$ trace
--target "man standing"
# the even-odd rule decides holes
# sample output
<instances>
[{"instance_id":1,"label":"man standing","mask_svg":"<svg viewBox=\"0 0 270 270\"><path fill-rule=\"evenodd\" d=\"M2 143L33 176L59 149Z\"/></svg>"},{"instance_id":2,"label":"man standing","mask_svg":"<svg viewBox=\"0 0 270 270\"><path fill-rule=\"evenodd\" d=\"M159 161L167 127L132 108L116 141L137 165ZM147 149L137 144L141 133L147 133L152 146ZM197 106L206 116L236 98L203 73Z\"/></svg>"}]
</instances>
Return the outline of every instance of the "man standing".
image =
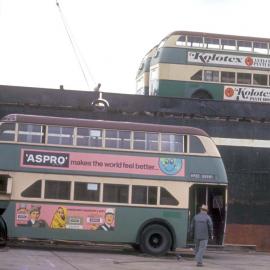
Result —
<instances>
[{"instance_id":1,"label":"man standing","mask_svg":"<svg viewBox=\"0 0 270 270\"><path fill-rule=\"evenodd\" d=\"M199 213L193 217L191 224L190 229L191 234L194 236L195 246L195 257L197 264L197 266L203 266L203 258L205 251L207 247L208 241L209 238L213 239L213 223L209 215L207 214L208 208L206 205L202 205L200 209L201 209L200 213Z\"/></svg>"}]
</instances>

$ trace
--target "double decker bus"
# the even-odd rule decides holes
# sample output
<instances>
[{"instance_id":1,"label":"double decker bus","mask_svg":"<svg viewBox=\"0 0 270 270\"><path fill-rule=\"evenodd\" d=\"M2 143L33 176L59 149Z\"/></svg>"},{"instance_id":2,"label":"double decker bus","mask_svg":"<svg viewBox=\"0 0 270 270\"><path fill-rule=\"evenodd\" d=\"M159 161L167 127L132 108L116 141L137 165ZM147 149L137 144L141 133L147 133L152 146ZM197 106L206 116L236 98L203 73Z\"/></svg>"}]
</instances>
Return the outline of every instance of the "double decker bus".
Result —
<instances>
[{"instance_id":1,"label":"double decker bus","mask_svg":"<svg viewBox=\"0 0 270 270\"><path fill-rule=\"evenodd\" d=\"M144 94L148 93L147 87L149 90L149 95L154 95L172 97L195 98L222 100L232 100L270 103L270 39L241 36L206 33L199 32L177 31L165 37L153 50L156 52L151 56L149 81L144 87L140 85L140 90L136 93L141 94L141 88L145 89ZM144 72L138 72L136 80L141 82ZM150 59L144 58L140 66L139 70Z\"/></svg>"},{"instance_id":2,"label":"double decker bus","mask_svg":"<svg viewBox=\"0 0 270 270\"><path fill-rule=\"evenodd\" d=\"M9 238L22 238L52 240L69 240L129 244L145 253L160 255L176 248L186 246L189 221L196 213L201 204L207 204L214 222L215 238L213 243L222 244L224 236L227 198L227 178L223 162L217 149L211 138L201 129L182 126L174 126L55 117L15 114L6 116L1 120L0 131L0 210L6 233Z\"/></svg>"}]
</instances>

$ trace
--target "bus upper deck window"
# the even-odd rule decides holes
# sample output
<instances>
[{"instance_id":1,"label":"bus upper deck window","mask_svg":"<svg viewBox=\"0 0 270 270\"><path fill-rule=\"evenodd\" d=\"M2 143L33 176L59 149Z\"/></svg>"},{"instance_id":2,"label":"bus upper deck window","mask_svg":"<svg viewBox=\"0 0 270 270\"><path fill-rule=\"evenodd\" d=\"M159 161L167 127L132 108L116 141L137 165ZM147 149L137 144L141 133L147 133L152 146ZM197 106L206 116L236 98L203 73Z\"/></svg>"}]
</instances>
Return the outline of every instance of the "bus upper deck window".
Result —
<instances>
[{"instance_id":1,"label":"bus upper deck window","mask_svg":"<svg viewBox=\"0 0 270 270\"><path fill-rule=\"evenodd\" d=\"M203 37L199 36L187 36L187 46L194 47L202 47L204 46L203 41Z\"/></svg>"},{"instance_id":2,"label":"bus upper deck window","mask_svg":"<svg viewBox=\"0 0 270 270\"><path fill-rule=\"evenodd\" d=\"M146 140L146 134L145 132L135 131L134 134L134 141L133 148L139 150L145 150Z\"/></svg>"},{"instance_id":3,"label":"bus upper deck window","mask_svg":"<svg viewBox=\"0 0 270 270\"><path fill-rule=\"evenodd\" d=\"M130 131L109 130L108 130L106 130L105 133L105 147L112 148L126 149L130 149L131 133Z\"/></svg>"},{"instance_id":4,"label":"bus upper deck window","mask_svg":"<svg viewBox=\"0 0 270 270\"><path fill-rule=\"evenodd\" d=\"M131 145L131 132L129 131L121 131L120 129L119 134L119 141L118 148L125 149L130 149Z\"/></svg>"},{"instance_id":5,"label":"bus upper deck window","mask_svg":"<svg viewBox=\"0 0 270 270\"><path fill-rule=\"evenodd\" d=\"M238 42L237 40L238 50L240 51L251 52L252 50L252 42L248 41L243 41L239 40Z\"/></svg>"},{"instance_id":6,"label":"bus upper deck window","mask_svg":"<svg viewBox=\"0 0 270 270\"><path fill-rule=\"evenodd\" d=\"M220 48L219 39L215 38L211 38L205 37L205 40L206 48L213 49L218 49Z\"/></svg>"},{"instance_id":7,"label":"bus upper deck window","mask_svg":"<svg viewBox=\"0 0 270 270\"><path fill-rule=\"evenodd\" d=\"M48 143L51 144L69 145L73 145L73 134L74 128L72 127L51 126L50 126L48 126Z\"/></svg>"},{"instance_id":8,"label":"bus upper deck window","mask_svg":"<svg viewBox=\"0 0 270 270\"><path fill-rule=\"evenodd\" d=\"M253 42L253 47L254 53L265 54L269 53L268 52L268 43L260 42Z\"/></svg>"},{"instance_id":9,"label":"bus upper deck window","mask_svg":"<svg viewBox=\"0 0 270 270\"><path fill-rule=\"evenodd\" d=\"M198 137L191 135L190 136L189 152L192 153L205 153L206 151L202 143Z\"/></svg>"},{"instance_id":10,"label":"bus upper deck window","mask_svg":"<svg viewBox=\"0 0 270 270\"><path fill-rule=\"evenodd\" d=\"M224 50L236 50L236 40L226 39L221 39L221 43L223 51Z\"/></svg>"},{"instance_id":11,"label":"bus upper deck window","mask_svg":"<svg viewBox=\"0 0 270 270\"><path fill-rule=\"evenodd\" d=\"M82 128L78 128L77 131L77 145L80 146L85 146L98 147L102 147L102 130L96 129Z\"/></svg>"},{"instance_id":12,"label":"bus upper deck window","mask_svg":"<svg viewBox=\"0 0 270 270\"><path fill-rule=\"evenodd\" d=\"M14 141L15 139L15 123L3 123L0 127L0 140L5 141Z\"/></svg>"},{"instance_id":13,"label":"bus upper deck window","mask_svg":"<svg viewBox=\"0 0 270 270\"><path fill-rule=\"evenodd\" d=\"M134 142L133 147L134 149L143 150L148 150L157 151L158 149L158 133L138 132L134 132Z\"/></svg>"},{"instance_id":14,"label":"bus upper deck window","mask_svg":"<svg viewBox=\"0 0 270 270\"><path fill-rule=\"evenodd\" d=\"M176 45L181 46L186 46L186 36L185 35L181 35L176 42Z\"/></svg>"},{"instance_id":15,"label":"bus upper deck window","mask_svg":"<svg viewBox=\"0 0 270 270\"><path fill-rule=\"evenodd\" d=\"M32 124L21 124L20 122L18 129L18 141L21 142L36 143L40 143L44 142L44 132L43 127L42 125Z\"/></svg>"},{"instance_id":16,"label":"bus upper deck window","mask_svg":"<svg viewBox=\"0 0 270 270\"><path fill-rule=\"evenodd\" d=\"M168 134L161 134L161 151L168 152L174 152L183 153L184 151L183 137L182 135Z\"/></svg>"},{"instance_id":17,"label":"bus upper deck window","mask_svg":"<svg viewBox=\"0 0 270 270\"><path fill-rule=\"evenodd\" d=\"M149 133L151 132L145 134L147 135L146 138L146 150L150 150L157 151L158 149L158 133Z\"/></svg>"}]
</instances>

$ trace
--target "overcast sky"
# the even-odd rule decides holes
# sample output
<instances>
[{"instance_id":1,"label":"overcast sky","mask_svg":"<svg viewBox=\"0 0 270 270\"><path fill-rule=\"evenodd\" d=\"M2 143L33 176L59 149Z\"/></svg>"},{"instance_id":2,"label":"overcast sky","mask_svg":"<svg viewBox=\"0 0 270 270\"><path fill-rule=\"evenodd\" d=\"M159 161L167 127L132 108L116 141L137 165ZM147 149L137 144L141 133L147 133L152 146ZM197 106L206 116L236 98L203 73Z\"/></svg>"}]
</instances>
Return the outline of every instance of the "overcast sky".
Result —
<instances>
[{"instance_id":1,"label":"overcast sky","mask_svg":"<svg viewBox=\"0 0 270 270\"><path fill-rule=\"evenodd\" d=\"M61 18L61 14L56 4L56 0L0 0L0 84L47 88L58 88L63 84L65 89L78 90L92 90L97 83L102 83L101 90L106 92L135 93L135 76L140 63L145 54L163 38L170 33L177 30L196 31L265 37L270 38L270 0L139 0L58 0L63 14L67 23L78 53L82 56L81 61L87 80L88 86L84 77Z\"/></svg>"}]
</instances>

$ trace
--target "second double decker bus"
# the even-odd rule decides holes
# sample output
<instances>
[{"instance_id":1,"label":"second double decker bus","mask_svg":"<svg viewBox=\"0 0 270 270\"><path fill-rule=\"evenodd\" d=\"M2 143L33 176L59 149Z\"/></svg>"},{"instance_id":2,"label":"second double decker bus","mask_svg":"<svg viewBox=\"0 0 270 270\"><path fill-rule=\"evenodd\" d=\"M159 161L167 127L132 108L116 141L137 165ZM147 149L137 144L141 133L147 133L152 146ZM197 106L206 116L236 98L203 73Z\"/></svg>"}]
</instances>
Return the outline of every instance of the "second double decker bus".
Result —
<instances>
[{"instance_id":1,"label":"second double decker bus","mask_svg":"<svg viewBox=\"0 0 270 270\"><path fill-rule=\"evenodd\" d=\"M215 244L222 244L224 235L227 195L227 177L221 157L213 141L203 130L191 127L159 125L136 123L103 121L17 114L18 115L8 115L1 120L0 131L0 209L4 224L1 229L5 231L9 238L22 238L52 240L68 240L130 244L146 253L157 255L165 253L178 247L186 246L189 221L195 214L201 204L208 204L215 227Z\"/></svg>"},{"instance_id":2,"label":"second double decker bus","mask_svg":"<svg viewBox=\"0 0 270 270\"><path fill-rule=\"evenodd\" d=\"M149 82L143 87L140 83L140 87L137 92L139 95L145 88L145 94L172 97L197 98L224 100L232 100L270 103L270 39L241 36L206 33L198 32L176 31L164 38L159 45L153 48L150 61L148 56L144 58L137 75L137 82L142 80L144 72L140 71L144 65L150 62L149 74Z\"/></svg>"}]
</instances>

